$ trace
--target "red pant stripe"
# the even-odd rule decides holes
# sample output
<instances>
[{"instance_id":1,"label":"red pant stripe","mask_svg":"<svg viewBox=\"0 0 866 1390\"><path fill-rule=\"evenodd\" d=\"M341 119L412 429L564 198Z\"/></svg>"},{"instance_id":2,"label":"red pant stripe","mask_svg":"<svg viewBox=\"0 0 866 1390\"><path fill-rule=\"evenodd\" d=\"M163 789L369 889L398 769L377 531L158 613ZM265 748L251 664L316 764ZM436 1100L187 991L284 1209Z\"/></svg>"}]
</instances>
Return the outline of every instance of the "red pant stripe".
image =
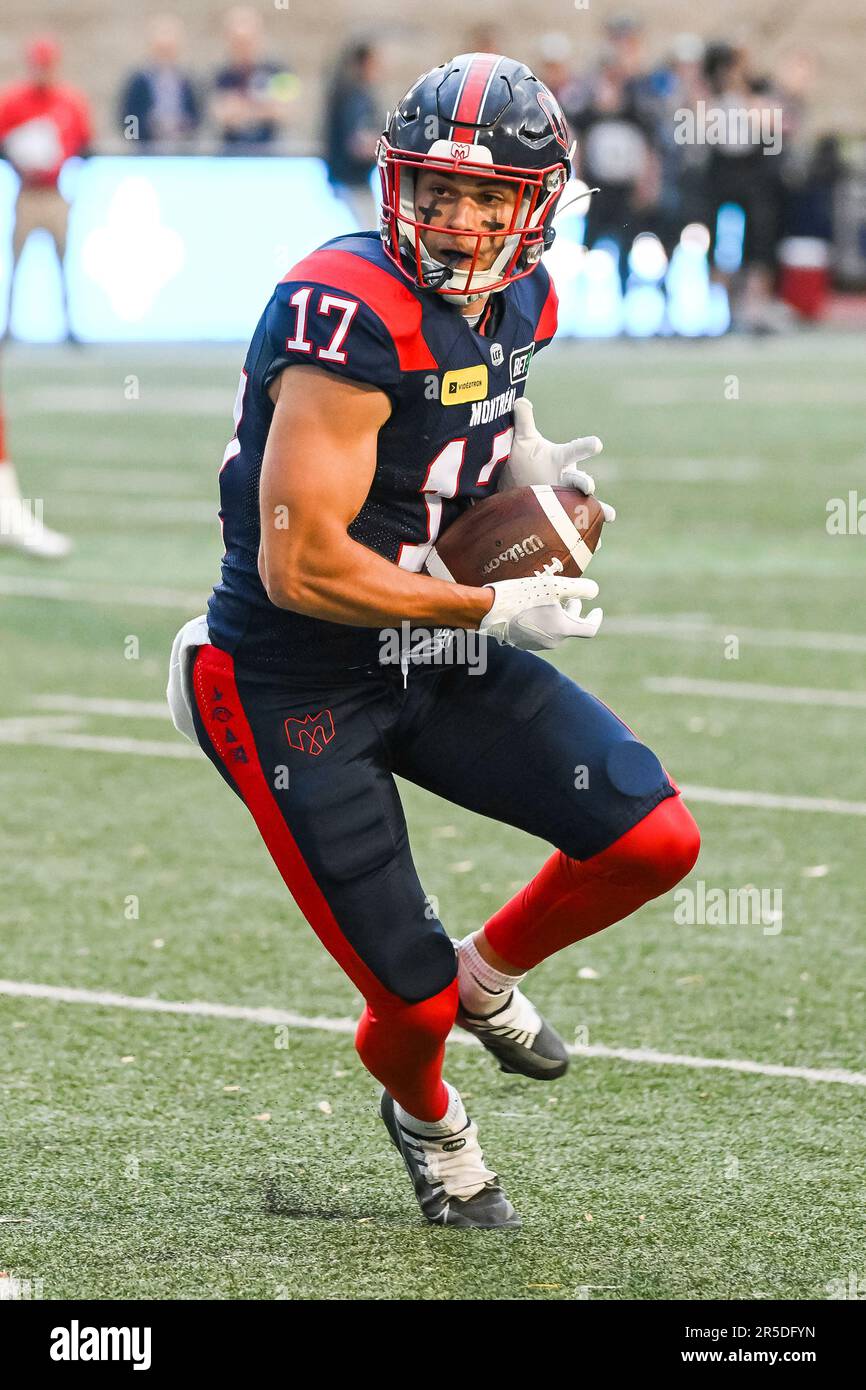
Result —
<instances>
[{"instance_id":1,"label":"red pant stripe","mask_svg":"<svg viewBox=\"0 0 866 1390\"><path fill-rule=\"evenodd\" d=\"M301 854L264 774L237 686L232 655L212 645L202 645L197 652L193 674L193 690L198 710L212 745L243 798L287 887L319 939L367 1000L382 1007L405 1006L403 1002L386 990L345 938L323 894Z\"/></svg>"}]
</instances>

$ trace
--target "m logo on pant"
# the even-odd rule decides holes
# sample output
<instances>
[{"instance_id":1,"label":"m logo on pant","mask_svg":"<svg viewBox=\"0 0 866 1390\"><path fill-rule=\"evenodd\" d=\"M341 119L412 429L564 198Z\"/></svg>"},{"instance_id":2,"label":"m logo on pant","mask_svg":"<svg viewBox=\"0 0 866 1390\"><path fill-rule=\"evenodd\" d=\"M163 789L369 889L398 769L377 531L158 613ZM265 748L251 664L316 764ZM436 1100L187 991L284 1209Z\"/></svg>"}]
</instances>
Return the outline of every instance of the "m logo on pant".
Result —
<instances>
[{"instance_id":1,"label":"m logo on pant","mask_svg":"<svg viewBox=\"0 0 866 1390\"><path fill-rule=\"evenodd\" d=\"M315 714L308 713L301 719L290 717L285 720L285 727L289 744L292 748L317 756L334 736L335 731L331 710L323 710Z\"/></svg>"}]
</instances>

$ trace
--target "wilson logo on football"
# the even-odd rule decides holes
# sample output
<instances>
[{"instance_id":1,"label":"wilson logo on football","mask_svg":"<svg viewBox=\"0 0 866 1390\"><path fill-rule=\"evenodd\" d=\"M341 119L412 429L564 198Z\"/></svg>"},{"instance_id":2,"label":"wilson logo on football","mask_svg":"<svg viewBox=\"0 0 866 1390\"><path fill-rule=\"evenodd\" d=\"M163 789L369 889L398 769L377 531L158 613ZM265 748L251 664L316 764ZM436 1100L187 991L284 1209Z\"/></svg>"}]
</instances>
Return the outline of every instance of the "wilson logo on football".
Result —
<instances>
[{"instance_id":1,"label":"wilson logo on football","mask_svg":"<svg viewBox=\"0 0 866 1390\"><path fill-rule=\"evenodd\" d=\"M315 714L308 713L301 719L290 717L285 720L285 728L290 747L312 755L320 754L333 737L335 732L331 710L322 710Z\"/></svg>"},{"instance_id":2,"label":"wilson logo on football","mask_svg":"<svg viewBox=\"0 0 866 1390\"><path fill-rule=\"evenodd\" d=\"M525 557L536 553L544 548L544 541L536 534L532 534L503 552L487 561L482 567L482 573L485 575L496 570L502 564L508 562L514 563Z\"/></svg>"}]
</instances>

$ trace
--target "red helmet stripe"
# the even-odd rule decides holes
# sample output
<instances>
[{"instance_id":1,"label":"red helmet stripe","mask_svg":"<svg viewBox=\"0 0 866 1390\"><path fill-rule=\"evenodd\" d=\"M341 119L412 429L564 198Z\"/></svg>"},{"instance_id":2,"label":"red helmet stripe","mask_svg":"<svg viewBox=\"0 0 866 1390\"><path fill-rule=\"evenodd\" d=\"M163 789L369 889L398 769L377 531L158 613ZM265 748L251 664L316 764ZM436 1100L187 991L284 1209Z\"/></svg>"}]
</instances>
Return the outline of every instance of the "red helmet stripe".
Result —
<instances>
[{"instance_id":1,"label":"red helmet stripe","mask_svg":"<svg viewBox=\"0 0 866 1390\"><path fill-rule=\"evenodd\" d=\"M493 75L500 62L500 56L489 54L476 54L465 73L452 119L452 140L473 143L476 131L470 128L478 122ZM461 126L461 122L470 124Z\"/></svg>"}]
</instances>

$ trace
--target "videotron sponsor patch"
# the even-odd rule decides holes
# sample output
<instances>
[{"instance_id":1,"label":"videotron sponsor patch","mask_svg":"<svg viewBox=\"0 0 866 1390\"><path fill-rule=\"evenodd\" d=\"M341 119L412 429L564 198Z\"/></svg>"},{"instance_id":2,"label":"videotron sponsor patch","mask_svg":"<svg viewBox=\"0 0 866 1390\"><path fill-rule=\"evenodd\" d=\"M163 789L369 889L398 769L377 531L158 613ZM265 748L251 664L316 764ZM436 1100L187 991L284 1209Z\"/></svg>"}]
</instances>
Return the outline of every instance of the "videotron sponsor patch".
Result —
<instances>
[{"instance_id":1,"label":"videotron sponsor patch","mask_svg":"<svg viewBox=\"0 0 866 1390\"><path fill-rule=\"evenodd\" d=\"M510 381L514 384L527 378L531 359L535 345L534 341L524 347L514 349L510 355Z\"/></svg>"},{"instance_id":2,"label":"videotron sponsor patch","mask_svg":"<svg viewBox=\"0 0 866 1390\"><path fill-rule=\"evenodd\" d=\"M488 369L486 363L475 366L448 371L443 378L441 401L443 406L454 406L485 399L488 392Z\"/></svg>"}]
</instances>

